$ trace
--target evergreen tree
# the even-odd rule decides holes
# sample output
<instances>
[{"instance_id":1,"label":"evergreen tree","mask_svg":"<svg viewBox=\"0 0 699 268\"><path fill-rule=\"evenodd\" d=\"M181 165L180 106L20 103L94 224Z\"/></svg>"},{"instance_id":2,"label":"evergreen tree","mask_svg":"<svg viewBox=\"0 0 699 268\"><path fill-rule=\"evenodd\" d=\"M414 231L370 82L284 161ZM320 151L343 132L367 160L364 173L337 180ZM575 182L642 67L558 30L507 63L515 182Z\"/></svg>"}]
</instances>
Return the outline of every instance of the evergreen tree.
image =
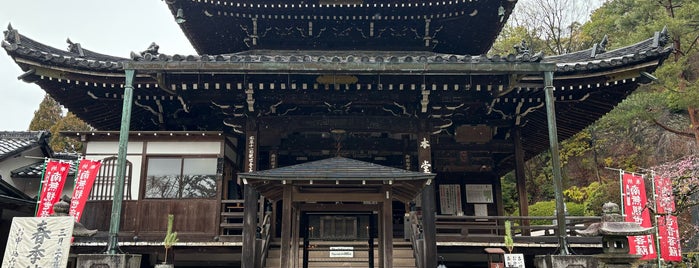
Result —
<instances>
[{"instance_id":1,"label":"evergreen tree","mask_svg":"<svg viewBox=\"0 0 699 268\"><path fill-rule=\"evenodd\" d=\"M647 102L642 106L637 107L634 113L629 114L637 119L649 121L667 130L686 136L693 136L699 146L699 87L697 83L699 78L699 17L699 1L675 0L645 1L641 0L614 0L606 3L592 15L590 22L583 26L583 32L593 36L604 34L610 34L610 46L615 47L634 43L653 36L653 33L666 27L670 37L669 43L673 45L674 49L673 55L654 73L658 80L640 93L656 94L651 101ZM690 122L682 127L678 128L664 124L663 116L683 110Z\"/></svg>"},{"instance_id":2,"label":"evergreen tree","mask_svg":"<svg viewBox=\"0 0 699 268\"><path fill-rule=\"evenodd\" d=\"M60 131L91 131L93 128L75 116L72 112L68 112L65 117L61 114L63 113L62 106L47 94L44 99L40 104L39 109L35 113L29 127L29 131L48 131L52 134L49 143L50 146L54 152L79 152L82 148L82 143L73 139L59 135Z\"/></svg>"},{"instance_id":3,"label":"evergreen tree","mask_svg":"<svg viewBox=\"0 0 699 268\"><path fill-rule=\"evenodd\" d=\"M51 127L59 121L62 117L62 109L61 105L52 98L47 94L46 94L44 98L40 104L38 110L34 111L34 116L30 123L28 130L33 131L49 131Z\"/></svg>"},{"instance_id":4,"label":"evergreen tree","mask_svg":"<svg viewBox=\"0 0 699 268\"><path fill-rule=\"evenodd\" d=\"M55 152L79 152L82 150L83 144L75 139L58 135L61 131L91 131L93 128L70 112L68 112L65 117L62 118L50 128L50 132L53 134L50 140L49 144Z\"/></svg>"}]
</instances>

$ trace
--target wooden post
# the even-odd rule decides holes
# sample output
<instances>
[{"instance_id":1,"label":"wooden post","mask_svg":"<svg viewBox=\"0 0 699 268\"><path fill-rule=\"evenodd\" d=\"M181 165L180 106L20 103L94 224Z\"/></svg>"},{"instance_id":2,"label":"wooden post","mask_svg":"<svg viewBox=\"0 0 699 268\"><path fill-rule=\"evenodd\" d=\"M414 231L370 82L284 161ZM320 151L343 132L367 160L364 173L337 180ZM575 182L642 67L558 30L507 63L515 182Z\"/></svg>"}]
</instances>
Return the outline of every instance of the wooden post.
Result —
<instances>
[{"instance_id":1,"label":"wooden post","mask_svg":"<svg viewBox=\"0 0 699 268\"><path fill-rule=\"evenodd\" d=\"M383 268L392 268L393 252L393 236L392 207L392 190L390 185L384 185L382 188L382 194L385 195L384 198L381 211L381 224L382 228L381 232L383 233L381 243L383 245L382 250L382 256Z\"/></svg>"},{"instance_id":2,"label":"wooden post","mask_svg":"<svg viewBox=\"0 0 699 268\"><path fill-rule=\"evenodd\" d=\"M282 214L281 241L280 268L290 268L293 262L290 262L291 254L290 256L291 237L290 232L291 234L292 224L292 185L286 184L281 187L283 187Z\"/></svg>"},{"instance_id":3,"label":"wooden post","mask_svg":"<svg viewBox=\"0 0 699 268\"><path fill-rule=\"evenodd\" d=\"M299 258L299 253L298 255L299 250L300 230L300 209L296 204L292 204L292 220L292 244L291 249L292 253L293 267L300 267L298 262Z\"/></svg>"},{"instance_id":4,"label":"wooden post","mask_svg":"<svg viewBox=\"0 0 699 268\"><path fill-rule=\"evenodd\" d=\"M244 268L253 268L257 258L255 250L258 204L258 192L249 185L244 185L244 207L243 230L243 240L242 255L246 257L241 258L241 266ZM254 172L257 168L257 152L258 154L257 128L255 122L251 121L246 125L245 165L243 171L250 172Z\"/></svg>"},{"instance_id":5,"label":"wooden post","mask_svg":"<svg viewBox=\"0 0 699 268\"><path fill-rule=\"evenodd\" d=\"M431 182L423 188L422 195L422 216L423 234L425 246L424 256L425 258L425 267L437 267L438 264L437 257L435 214L436 212L435 197L435 191L434 182ZM427 122L423 121L422 126L423 131L418 134L418 166L419 170L425 173L432 173L431 146L430 136L429 132L423 130L427 129Z\"/></svg>"},{"instance_id":6,"label":"wooden post","mask_svg":"<svg viewBox=\"0 0 699 268\"><path fill-rule=\"evenodd\" d=\"M526 180L524 168L525 163L524 158L525 157L521 139L521 130L519 127L515 127L513 134L513 138L515 154L515 172L517 187L519 202L519 206L520 216L529 216L528 211L528 197L526 185ZM524 236L528 236L532 233L530 229L524 228L526 229L522 229L522 233ZM530 226L530 222L527 218L520 223L523 226Z\"/></svg>"}]
</instances>

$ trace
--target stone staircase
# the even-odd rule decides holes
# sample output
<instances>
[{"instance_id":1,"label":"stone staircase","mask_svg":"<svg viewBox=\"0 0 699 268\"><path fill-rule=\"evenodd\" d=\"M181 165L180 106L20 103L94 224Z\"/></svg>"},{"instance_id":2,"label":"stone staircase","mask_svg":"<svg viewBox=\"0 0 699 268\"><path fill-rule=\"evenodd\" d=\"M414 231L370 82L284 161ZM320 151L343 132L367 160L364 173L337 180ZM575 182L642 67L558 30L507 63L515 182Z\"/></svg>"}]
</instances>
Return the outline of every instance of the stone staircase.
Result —
<instances>
[{"instance_id":1,"label":"stone staircase","mask_svg":"<svg viewBox=\"0 0 699 268\"><path fill-rule=\"evenodd\" d=\"M321 268L350 267L369 267L369 247L365 241L314 241L310 243L308 267ZM398 268L416 267L415 260L410 242L400 241L394 241L393 256L393 267ZM277 242L273 242L269 249L265 267L272 268L276 268L280 267L281 255L280 244ZM331 247L353 247L352 257L331 257L330 248ZM374 267L381 267L380 263L378 245L374 244ZM303 249L300 247L299 252L298 267L302 267L303 261Z\"/></svg>"}]
</instances>

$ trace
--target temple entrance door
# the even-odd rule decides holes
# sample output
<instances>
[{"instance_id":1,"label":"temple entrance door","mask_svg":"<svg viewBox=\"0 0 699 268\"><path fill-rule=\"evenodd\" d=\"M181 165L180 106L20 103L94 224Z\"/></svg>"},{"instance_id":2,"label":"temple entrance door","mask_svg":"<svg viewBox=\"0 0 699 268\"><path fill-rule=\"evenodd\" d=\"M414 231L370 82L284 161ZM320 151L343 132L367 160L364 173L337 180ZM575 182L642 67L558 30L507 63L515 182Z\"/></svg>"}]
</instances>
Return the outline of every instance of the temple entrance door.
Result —
<instances>
[{"instance_id":1,"label":"temple entrance door","mask_svg":"<svg viewBox=\"0 0 699 268\"><path fill-rule=\"evenodd\" d=\"M355 216L338 215L320 216L319 232L319 240L343 240L345 241L356 240L359 238L357 233L358 227L358 218Z\"/></svg>"},{"instance_id":2,"label":"temple entrance door","mask_svg":"<svg viewBox=\"0 0 699 268\"><path fill-rule=\"evenodd\" d=\"M371 205L352 204L353 209L365 209L369 211L317 211L302 211L300 230L303 238L302 255L302 264L304 268L321 263L352 267L377 267L375 261L375 247L374 243L377 236L376 222L379 211L370 211L377 206ZM313 208L313 204L305 204L305 208ZM334 205L332 206L339 207L343 205Z\"/></svg>"}]
</instances>

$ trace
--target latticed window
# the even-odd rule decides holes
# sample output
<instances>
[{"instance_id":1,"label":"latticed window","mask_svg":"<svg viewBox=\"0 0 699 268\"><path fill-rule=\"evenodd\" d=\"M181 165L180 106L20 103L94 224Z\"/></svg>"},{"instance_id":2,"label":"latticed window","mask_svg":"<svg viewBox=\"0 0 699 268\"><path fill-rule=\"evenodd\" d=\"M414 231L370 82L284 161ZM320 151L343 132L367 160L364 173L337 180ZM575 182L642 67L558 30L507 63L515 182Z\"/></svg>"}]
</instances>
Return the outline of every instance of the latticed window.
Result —
<instances>
[{"instance_id":1,"label":"latticed window","mask_svg":"<svg viewBox=\"0 0 699 268\"><path fill-rule=\"evenodd\" d=\"M99 172L96 178L88 200L113 200L114 184L116 178L117 168L117 157L109 157L102 160L102 164ZM126 165L124 185L124 200L132 200L131 191L132 163L126 159Z\"/></svg>"},{"instance_id":2,"label":"latticed window","mask_svg":"<svg viewBox=\"0 0 699 268\"><path fill-rule=\"evenodd\" d=\"M212 198L216 196L217 190L216 172L217 168L217 158L172 157L149 157L148 161L145 193L144 198Z\"/></svg>"}]
</instances>

